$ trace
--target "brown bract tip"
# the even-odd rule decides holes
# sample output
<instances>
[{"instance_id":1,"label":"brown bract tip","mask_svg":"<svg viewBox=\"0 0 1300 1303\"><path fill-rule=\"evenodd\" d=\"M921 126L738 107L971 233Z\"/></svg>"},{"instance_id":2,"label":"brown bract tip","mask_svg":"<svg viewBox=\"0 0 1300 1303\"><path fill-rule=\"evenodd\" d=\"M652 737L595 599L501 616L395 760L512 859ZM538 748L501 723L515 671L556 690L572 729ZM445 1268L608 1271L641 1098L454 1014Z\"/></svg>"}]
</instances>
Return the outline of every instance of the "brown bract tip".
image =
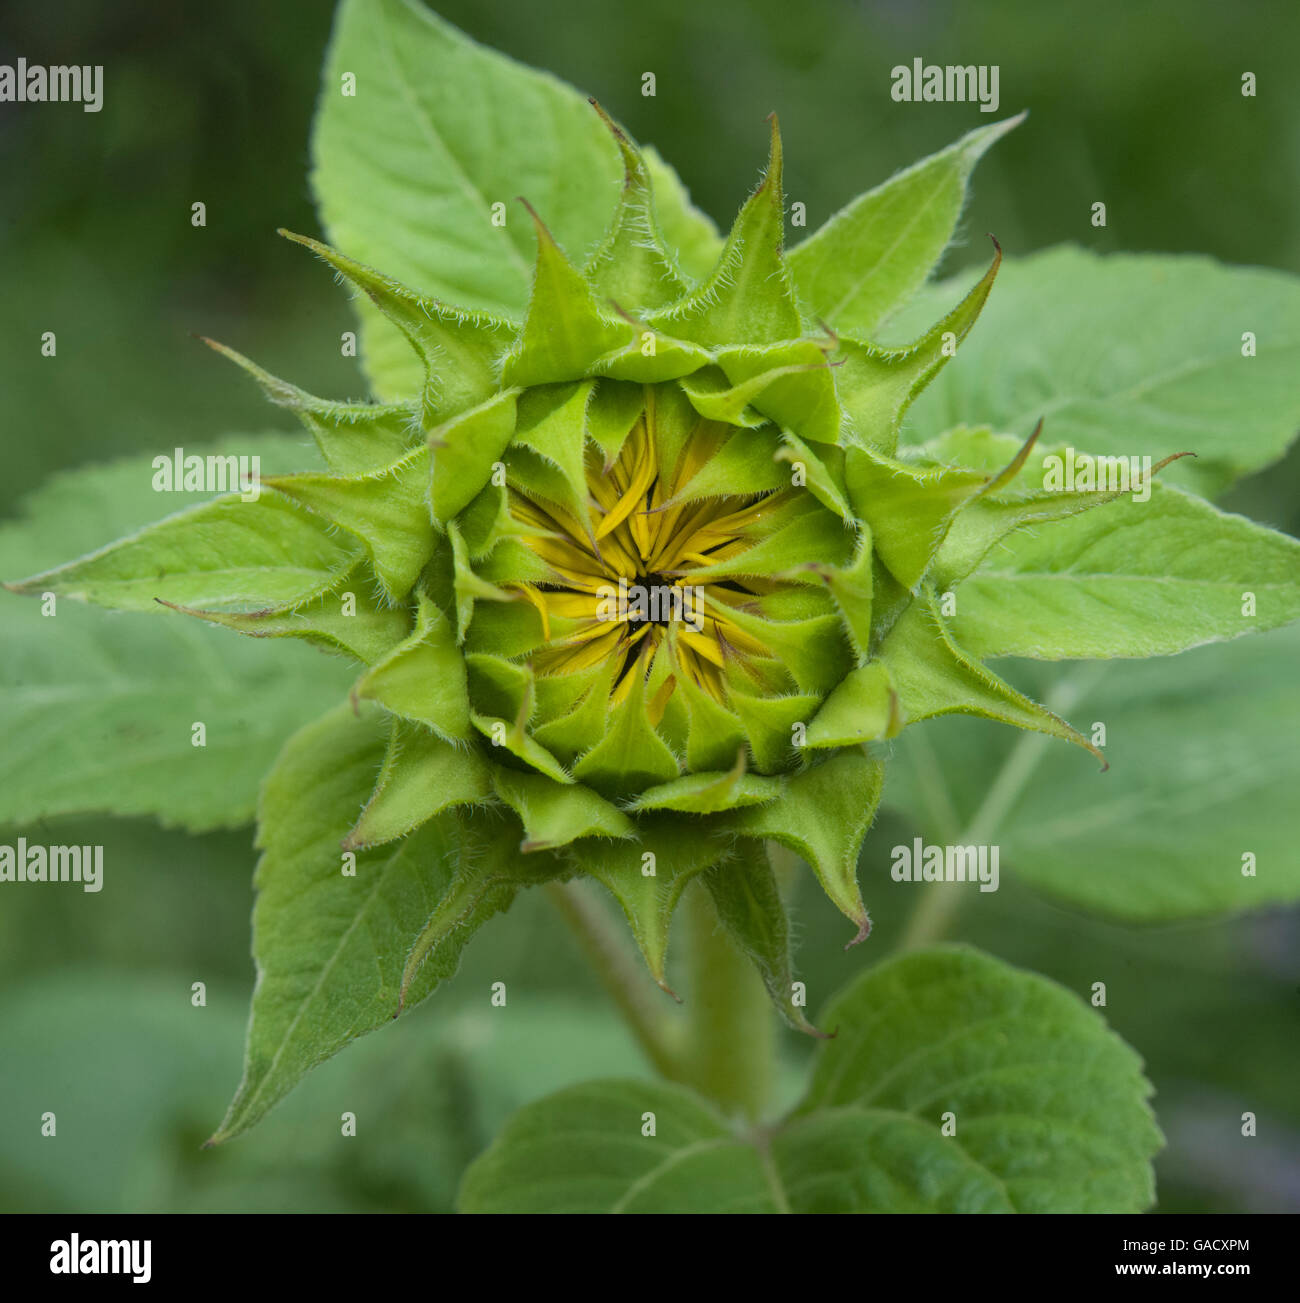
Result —
<instances>
[{"instance_id":1,"label":"brown bract tip","mask_svg":"<svg viewBox=\"0 0 1300 1303\"><path fill-rule=\"evenodd\" d=\"M869 915L864 914L858 933L844 948L846 951L860 944L870 935L872 926Z\"/></svg>"}]
</instances>

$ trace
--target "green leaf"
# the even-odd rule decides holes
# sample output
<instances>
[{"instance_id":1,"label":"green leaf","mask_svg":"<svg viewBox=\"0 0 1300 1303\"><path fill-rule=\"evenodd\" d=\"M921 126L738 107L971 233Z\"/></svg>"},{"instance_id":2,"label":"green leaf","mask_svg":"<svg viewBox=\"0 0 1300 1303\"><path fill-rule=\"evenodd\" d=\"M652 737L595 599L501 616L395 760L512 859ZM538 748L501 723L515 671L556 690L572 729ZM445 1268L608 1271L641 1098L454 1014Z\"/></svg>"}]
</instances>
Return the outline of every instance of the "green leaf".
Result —
<instances>
[{"instance_id":1,"label":"green leaf","mask_svg":"<svg viewBox=\"0 0 1300 1303\"><path fill-rule=\"evenodd\" d=\"M938 1136L944 1113L954 1113L956 1133L942 1142L978 1167L968 1187L954 1190L959 1211L966 1202L985 1211L997 1206L999 1194L1009 1210L1028 1212L1137 1212L1151 1205L1155 1190L1150 1161L1162 1142L1146 1101L1152 1092L1139 1058L1077 994L972 950L947 948L903 956L870 970L833 1001L820 1020L836 1037L820 1047L808 1094L795 1116L812 1120L846 1114L916 1119ZM853 1167L822 1186L817 1203L840 1203L858 1179ZM920 1176L926 1149L908 1145ZM792 1131L783 1150L797 1143Z\"/></svg>"},{"instance_id":2,"label":"green leaf","mask_svg":"<svg viewBox=\"0 0 1300 1303\"><path fill-rule=\"evenodd\" d=\"M757 1150L734 1139L728 1127L705 1102L686 1089L660 1082L598 1081L570 1087L524 1108L509 1121L490 1148L466 1171L457 1206L463 1213L746 1212L776 1212ZM654 1115L655 1135L645 1136L646 1114Z\"/></svg>"},{"instance_id":3,"label":"green leaf","mask_svg":"<svg viewBox=\"0 0 1300 1303\"><path fill-rule=\"evenodd\" d=\"M500 718L471 713L471 722L493 745L501 747L541 774L560 784L569 784L575 781L552 754L525 732L522 723L518 721L512 723Z\"/></svg>"},{"instance_id":4,"label":"green leaf","mask_svg":"<svg viewBox=\"0 0 1300 1303\"><path fill-rule=\"evenodd\" d=\"M332 243L423 293L457 306L518 318L528 297L533 267L533 230L514 198L527 197L571 256L580 256L598 243L615 211L621 167L614 138L581 94L547 73L535 71L476 43L414 0L345 0L338 11L313 137L313 185ZM363 353L367 375L381 397L409 396L420 391L424 369L397 329L362 301ZM693 209L670 168L649 156L657 212L670 245L680 245L688 270L697 269L716 237L705 219ZM493 224L493 204L505 204L505 225ZM356 95L344 95L344 74L354 74Z\"/></svg>"},{"instance_id":5,"label":"green leaf","mask_svg":"<svg viewBox=\"0 0 1300 1303\"><path fill-rule=\"evenodd\" d=\"M836 1112L791 1122L776 1131L766 1154L740 1138L695 1093L662 1083L595 1081L566 1089L520 1109L486 1152L466 1171L457 1206L465 1213L761 1213L951 1211L1010 1211L997 1182L933 1128L897 1114ZM643 1134L652 1117L655 1134Z\"/></svg>"},{"instance_id":6,"label":"green leaf","mask_svg":"<svg viewBox=\"0 0 1300 1303\"><path fill-rule=\"evenodd\" d=\"M916 467L854 446L846 455L846 480L855 513L870 526L873 547L878 557L905 589L912 590L924 576L956 512L980 490L987 478L979 473L945 467Z\"/></svg>"},{"instance_id":7,"label":"green leaf","mask_svg":"<svg viewBox=\"0 0 1300 1303\"><path fill-rule=\"evenodd\" d=\"M695 747L710 748L702 753L709 757L707 767L724 764L734 755L735 744L728 717L733 710L743 726L743 740L747 742L754 767L761 773L780 773L788 769L795 754L794 741L797 726L806 723L820 703L816 695L798 695L766 698L742 693L733 686L729 692L730 712L698 693L691 699L694 716L688 749L688 759ZM697 738L697 732L713 735L707 738Z\"/></svg>"},{"instance_id":8,"label":"green leaf","mask_svg":"<svg viewBox=\"0 0 1300 1303\"><path fill-rule=\"evenodd\" d=\"M756 430L736 429L673 496L665 500L665 505L713 498L732 492L739 494L758 494L777 490L788 485L790 478L789 471L776 463L781 444L777 433L771 426Z\"/></svg>"},{"instance_id":9,"label":"green leaf","mask_svg":"<svg viewBox=\"0 0 1300 1303\"><path fill-rule=\"evenodd\" d=\"M570 1087L523 1107L465 1174L457 1204L462 1212L654 1213L1133 1212L1148 1208L1155 1193L1150 1161L1162 1142L1146 1102L1152 1091L1138 1058L1081 999L1056 985L969 950L937 950L890 961L866 973L832 1004L824 1023L839 1030L818 1051L808 1098L791 1116L764 1130L761 1147L733 1130L694 1092L660 1082L598 1081ZM955 1134L943 1134L945 1113L954 1114Z\"/></svg>"},{"instance_id":10,"label":"green leaf","mask_svg":"<svg viewBox=\"0 0 1300 1303\"><path fill-rule=\"evenodd\" d=\"M372 785L384 749L381 719L355 716L345 705L303 729L290 740L264 786L259 812L258 899L254 914L254 954L258 966L243 1080L212 1143L229 1139L252 1126L308 1072L357 1037L382 1026L398 1013L405 958L438 908L449 903L461 853L454 822L429 822L417 834L379 850L355 853L355 874L344 873L346 860L340 844ZM485 919L509 902L510 890L499 886L465 902L456 926L439 939L404 998L407 1007L421 999L455 971L464 945Z\"/></svg>"},{"instance_id":11,"label":"green leaf","mask_svg":"<svg viewBox=\"0 0 1300 1303\"><path fill-rule=\"evenodd\" d=\"M429 435L432 458L431 504L434 517L442 523L450 521L468 506L490 481L493 464L501 458L514 432L517 414L517 391L507 390L435 428Z\"/></svg>"},{"instance_id":12,"label":"green leaf","mask_svg":"<svg viewBox=\"0 0 1300 1303\"><path fill-rule=\"evenodd\" d=\"M556 491L548 494L542 485L536 485L539 495L561 503L579 520L586 518L589 494L585 464L585 418L595 382L586 381L532 389L521 397L511 451L522 445L536 453L556 484Z\"/></svg>"},{"instance_id":13,"label":"green leaf","mask_svg":"<svg viewBox=\"0 0 1300 1303\"><path fill-rule=\"evenodd\" d=\"M1119 498L1087 513L1008 537L958 588L953 631L956 640L979 657L1013 655L1044 659L1142 657L1171 654L1202 644L1278 627L1300 618L1300 542L1238 516L1221 513L1202 500L1156 483L1147 502Z\"/></svg>"},{"instance_id":14,"label":"green leaf","mask_svg":"<svg viewBox=\"0 0 1300 1303\"><path fill-rule=\"evenodd\" d=\"M796 427L811 441L838 443L842 418L832 373L826 359L826 346L802 338L759 347L748 345L719 349L716 353L717 366L683 379L682 387L696 410L709 419L750 427L762 424L764 417L781 426Z\"/></svg>"},{"instance_id":15,"label":"green leaf","mask_svg":"<svg viewBox=\"0 0 1300 1303\"><path fill-rule=\"evenodd\" d=\"M1038 448L1039 426L1027 443L983 428L956 427L911 453L926 462L983 470L991 476L986 489L965 503L954 517L933 556L927 578L936 592L950 589L971 573L994 547L1015 530L1047 524L1100 507L1132 491L1145 494L1146 475L1133 476L1131 462L1116 471L1117 488L1102 491L1040 487L1048 483L1048 458L1062 453ZM1156 475L1165 465L1160 462L1150 467L1150 475Z\"/></svg>"},{"instance_id":16,"label":"green leaf","mask_svg":"<svg viewBox=\"0 0 1300 1303\"><path fill-rule=\"evenodd\" d=\"M549 229L535 212L531 212L537 237L536 269L523 326L514 347L502 364L502 383L521 387L580 380L589 375L597 359L604 354L616 352L631 342L635 329L629 321L611 316L586 280L556 243Z\"/></svg>"},{"instance_id":17,"label":"green leaf","mask_svg":"<svg viewBox=\"0 0 1300 1303\"><path fill-rule=\"evenodd\" d=\"M182 613L255 638L299 637L325 649L343 652L366 664L373 664L409 634L410 612L404 608L391 606L376 599L370 590L374 587L372 575L359 563L328 591L307 604L290 609L278 608L247 612L207 611L166 602L162 603Z\"/></svg>"},{"instance_id":18,"label":"green leaf","mask_svg":"<svg viewBox=\"0 0 1300 1303\"><path fill-rule=\"evenodd\" d=\"M1300 389L1294 383L1294 359L1300 344L1300 281L1279 271L1221 266L1208 259L1183 255L1097 255L1066 246L1005 264L978 327L961 346L956 364L945 369L911 407L902 437L916 441L962 422L987 424L1001 431L1022 431L1043 416L1046 440L1096 454L1165 456L1189 450L1198 454L1169 468L1161 479L1215 495L1237 478L1276 461L1300 429ZM925 326L972 279L968 275L924 293L891 328L908 333ZM1256 357L1242 356L1244 331L1256 335Z\"/></svg>"},{"instance_id":19,"label":"green leaf","mask_svg":"<svg viewBox=\"0 0 1300 1303\"><path fill-rule=\"evenodd\" d=\"M952 238L964 204L969 176L986 149L1023 120L1022 115L972 131L953 145L903 171L884 184L860 196L789 253L788 260L799 295L810 318L820 318L842 332L864 338L873 337L877 327L924 283Z\"/></svg>"},{"instance_id":20,"label":"green leaf","mask_svg":"<svg viewBox=\"0 0 1300 1303\"><path fill-rule=\"evenodd\" d=\"M312 600L328 589L354 564L356 552L331 536L328 526L285 500L267 493L255 501L228 496L179 512L84 557L5 587L25 595L47 592L120 610L158 612L160 600L189 607L246 610L293 607Z\"/></svg>"},{"instance_id":21,"label":"green leaf","mask_svg":"<svg viewBox=\"0 0 1300 1303\"><path fill-rule=\"evenodd\" d=\"M1068 904L1130 921L1148 922L1205 917L1300 901L1300 863L1293 850L1300 841L1300 752L1293 740L1300 695L1295 669L1300 652L1300 626L1264 636L1200 648L1171 661L1088 663L1067 667L1022 662L1013 667L1018 682L1069 713L1101 740L1111 768L1100 775L1062 749L974 720L940 720L900 737L885 794L886 803L907 813L933 840L950 837L933 819L922 776L937 767L958 828L975 816L992 775L1014 750L1026 780L990 838L1000 846L1002 867Z\"/></svg>"},{"instance_id":22,"label":"green leaf","mask_svg":"<svg viewBox=\"0 0 1300 1303\"><path fill-rule=\"evenodd\" d=\"M624 170L622 196L609 231L588 263L584 273L604 297L628 306L657 308L680 297L687 288L677 272L659 234L649 170L637 147L623 131L598 106L594 106L605 120L618 145Z\"/></svg>"},{"instance_id":23,"label":"green leaf","mask_svg":"<svg viewBox=\"0 0 1300 1303\"><path fill-rule=\"evenodd\" d=\"M314 437L321 454L330 470L341 475L372 472L395 461L422 436L419 411L414 403L383 405L322 400L272 375L231 348L207 338L203 341L253 377L271 401L294 412Z\"/></svg>"},{"instance_id":24,"label":"green leaf","mask_svg":"<svg viewBox=\"0 0 1300 1303\"><path fill-rule=\"evenodd\" d=\"M615 799L633 795L645 788L670 781L679 775L680 767L676 757L649 722L644 702L646 690L644 674L635 666L628 672L634 675L633 686L625 699L611 711L606 734L581 757L573 767L574 776L608 798Z\"/></svg>"},{"instance_id":25,"label":"green leaf","mask_svg":"<svg viewBox=\"0 0 1300 1303\"><path fill-rule=\"evenodd\" d=\"M145 816L197 830L244 825L253 818L259 781L290 732L344 698L355 667L310 647L242 639L166 612L160 619L128 618L60 599L49 617L39 599L0 593L5 654L0 665L0 733L25 745L7 748L0 770L0 821L22 825L46 817L98 811ZM0 574L18 575L136 528L157 514L162 496L151 489L150 457L137 456L58 475L26 501L24 518L0 526ZM267 470L302 462L304 450L297 436L239 436L191 451L221 455L257 452ZM193 746L192 723L205 723L206 747ZM202 494L167 495L174 504L189 504Z\"/></svg>"}]
</instances>

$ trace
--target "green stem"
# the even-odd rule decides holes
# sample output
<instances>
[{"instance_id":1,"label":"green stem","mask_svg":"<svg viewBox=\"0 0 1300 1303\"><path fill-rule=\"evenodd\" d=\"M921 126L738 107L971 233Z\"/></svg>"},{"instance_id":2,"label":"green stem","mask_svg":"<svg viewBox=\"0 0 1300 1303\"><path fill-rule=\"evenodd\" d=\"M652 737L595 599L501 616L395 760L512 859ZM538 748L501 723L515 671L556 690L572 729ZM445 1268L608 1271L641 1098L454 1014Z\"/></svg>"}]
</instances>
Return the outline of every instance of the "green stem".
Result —
<instances>
[{"instance_id":1,"label":"green stem","mask_svg":"<svg viewBox=\"0 0 1300 1303\"><path fill-rule=\"evenodd\" d=\"M769 998L751 961L734 947L720 924L706 888L696 881L687 888L682 904L687 926L687 944L690 984L686 1009L688 1021L685 1052L690 1084L729 1112L740 1113L752 1121L760 1117L768 1102L775 1073L775 1025Z\"/></svg>"},{"instance_id":2,"label":"green stem","mask_svg":"<svg viewBox=\"0 0 1300 1303\"><path fill-rule=\"evenodd\" d=\"M687 1070L671 1034L673 1030L656 1001L666 999L648 979L643 968L632 955L609 914L583 884L548 883L544 889L576 938L577 942L653 1067L664 1077L678 1081L687 1080Z\"/></svg>"},{"instance_id":3,"label":"green stem","mask_svg":"<svg viewBox=\"0 0 1300 1303\"><path fill-rule=\"evenodd\" d=\"M687 887L681 907L684 918L688 996L682 1011L684 1024L673 1025L658 1005L663 998L627 947L609 912L580 884L551 884L544 887L653 1067L666 1079L689 1085L727 1111L757 1121L769 1101L775 1074L776 1029L769 998L751 961L734 947L719 921L707 889L698 882Z\"/></svg>"}]
</instances>

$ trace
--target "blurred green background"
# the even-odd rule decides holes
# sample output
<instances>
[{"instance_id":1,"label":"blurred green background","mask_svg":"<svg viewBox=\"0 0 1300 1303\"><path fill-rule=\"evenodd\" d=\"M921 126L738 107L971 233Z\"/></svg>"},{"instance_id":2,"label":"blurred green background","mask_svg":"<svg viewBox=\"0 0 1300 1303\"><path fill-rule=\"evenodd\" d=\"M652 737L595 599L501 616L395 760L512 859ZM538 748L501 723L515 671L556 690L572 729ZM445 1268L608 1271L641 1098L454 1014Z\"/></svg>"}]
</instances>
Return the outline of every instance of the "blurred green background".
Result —
<instances>
[{"instance_id":1,"label":"blurred green background","mask_svg":"<svg viewBox=\"0 0 1300 1303\"><path fill-rule=\"evenodd\" d=\"M1140 6L751 0L445 0L439 11L479 39L570 79L674 161L698 203L724 225L759 173L769 111L781 113L790 199L806 203L812 229L859 191L991 118L970 105L893 103L888 69L900 62L999 64L1002 117L1028 107L1031 117L980 165L966 234L945 269L984 259L986 229L1013 255L1069 240L1100 250L1191 251L1300 273L1299 8L1164 1ZM0 1210L446 1210L461 1170L517 1104L581 1076L640 1070L634 1052L542 899L525 899L474 942L463 971L434 1001L320 1069L255 1133L222 1151L200 1152L235 1086L252 972L247 950L252 840L247 832L191 837L120 819L5 829L0 837L106 843L123 870L101 895L8 888L0 901ZM212 334L315 393L360 398L364 387L336 343L351 323L346 299L311 258L273 235L277 225L319 234L306 181L309 127L331 15L328 4L235 0L216 6L61 1L0 7L0 60L105 65L105 108L96 116L71 105L0 105L0 450L0 521L52 471L246 429L293 426L190 334ZM1161 1210L1300 1209L1299 913L1284 910L1218 924L1131 930L1066 913L1004 877L1003 890L963 918L959 935L1084 991L1100 970L1133 998L1112 999L1109 1020L1146 1058L1170 1146L1158 1162ZM879 928L872 946L845 955L843 924L814 889L799 896L800 967L815 1006L886 947L906 901L887 889L888 848L913 831L887 815L864 852L863 889ZM1227 505L1295 533L1300 527L1300 457L1238 486ZM1243 1145L1233 1119L1249 1108L1269 1113L1268 1135ZM338 1114L355 1110L364 1144L339 1137ZM502 979L512 992L507 1010L489 1009L486 990ZM58 332L58 361L38 355L44 330ZM40 1138L39 1115L59 1113L58 1139ZM208 1008L190 1007L193 981L208 983ZM1107 202L1109 226L1089 225L1094 201ZM1242 72L1257 74L1257 98L1240 96ZM207 227L190 226L192 202L207 204ZM639 94L644 71L657 73L657 96ZM809 1048L788 1036L792 1061Z\"/></svg>"}]
</instances>

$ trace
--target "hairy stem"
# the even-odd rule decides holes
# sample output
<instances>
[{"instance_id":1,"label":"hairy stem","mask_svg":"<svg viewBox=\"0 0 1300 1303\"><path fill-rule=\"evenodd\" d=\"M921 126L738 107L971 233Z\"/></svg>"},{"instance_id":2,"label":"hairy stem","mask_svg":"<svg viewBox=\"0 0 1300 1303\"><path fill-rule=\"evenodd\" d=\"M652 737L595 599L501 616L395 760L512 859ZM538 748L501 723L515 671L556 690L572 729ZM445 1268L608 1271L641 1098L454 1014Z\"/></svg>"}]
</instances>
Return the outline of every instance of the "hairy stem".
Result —
<instances>
[{"instance_id":1,"label":"hairy stem","mask_svg":"<svg viewBox=\"0 0 1300 1303\"><path fill-rule=\"evenodd\" d=\"M631 953L608 911L602 908L585 883L549 883L544 888L653 1067L666 1078L683 1082L688 1076L666 1015L657 1005L666 998L649 979L643 967Z\"/></svg>"},{"instance_id":2,"label":"hairy stem","mask_svg":"<svg viewBox=\"0 0 1300 1303\"><path fill-rule=\"evenodd\" d=\"M752 1121L760 1117L769 1100L774 1076L775 1050L775 1024L768 997L751 961L735 948L721 926L706 888L697 881L688 887L681 903L687 926L687 944L690 984L687 1008L686 1060L690 1084L728 1112L739 1113Z\"/></svg>"}]
</instances>

